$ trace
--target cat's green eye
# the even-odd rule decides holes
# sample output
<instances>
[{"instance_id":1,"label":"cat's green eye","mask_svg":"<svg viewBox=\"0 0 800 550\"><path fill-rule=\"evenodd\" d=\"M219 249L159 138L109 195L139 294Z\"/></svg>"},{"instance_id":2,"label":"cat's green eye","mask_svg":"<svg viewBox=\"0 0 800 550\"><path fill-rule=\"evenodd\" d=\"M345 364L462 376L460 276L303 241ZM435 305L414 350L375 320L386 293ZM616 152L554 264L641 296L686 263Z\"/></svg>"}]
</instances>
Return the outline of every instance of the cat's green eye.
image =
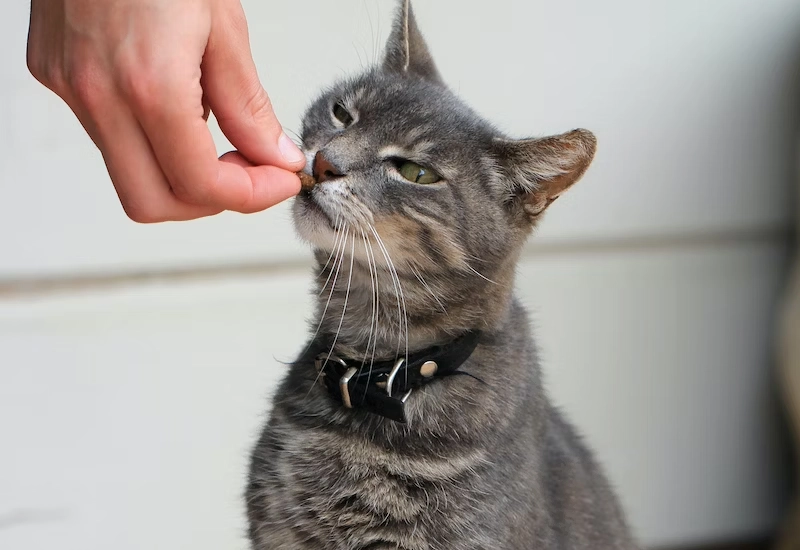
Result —
<instances>
[{"instance_id":1,"label":"cat's green eye","mask_svg":"<svg viewBox=\"0 0 800 550\"><path fill-rule=\"evenodd\" d=\"M410 161L400 161L398 165L398 172L408 181L420 184L432 184L441 180L441 177L434 171Z\"/></svg>"},{"instance_id":2,"label":"cat's green eye","mask_svg":"<svg viewBox=\"0 0 800 550\"><path fill-rule=\"evenodd\" d=\"M350 125L354 120L351 114L347 110L341 102L336 102L333 106L332 110L334 117L346 127Z\"/></svg>"}]
</instances>

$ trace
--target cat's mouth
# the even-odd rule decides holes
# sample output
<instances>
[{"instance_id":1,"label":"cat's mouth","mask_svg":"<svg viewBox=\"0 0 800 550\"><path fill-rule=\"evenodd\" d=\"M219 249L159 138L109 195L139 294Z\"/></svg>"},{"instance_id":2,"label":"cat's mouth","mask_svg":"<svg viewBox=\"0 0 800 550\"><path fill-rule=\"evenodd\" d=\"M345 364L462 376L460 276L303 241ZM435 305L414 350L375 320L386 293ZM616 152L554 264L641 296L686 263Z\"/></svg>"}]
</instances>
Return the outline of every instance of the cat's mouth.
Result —
<instances>
[{"instance_id":1,"label":"cat's mouth","mask_svg":"<svg viewBox=\"0 0 800 550\"><path fill-rule=\"evenodd\" d=\"M300 192L298 193L297 197L304 200L308 200L308 201L312 200L312 189L302 188Z\"/></svg>"},{"instance_id":2,"label":"cat's mouth","mask_svg":"<svg viewBox=\"0 0 800 550\"><path fill-rule=\"evenodd\" d=\"M324 207L320 203L318 199L314 194L314 190L308 190L304 189L297 196L300 201L302 201L303 206L306 215L311 215L320 216L326 220L330 226L331 229L334 229L333 221L330 215Z\"/></svg>"},{"instance_id":3,"label":"cat's mouth","mask_svg":"<svg viewBox=\"0 0 800 550\"><path fill-rule=\"evenodd\" d=\"M363 235L366 239L374 230L375 217L369 207L350 191L347 183L341 179L319 183L309 190L302 190L296 197L293 211L295 226L300 236L315 247L324 250L333 250L344 233L352 236Z\"/></svg>"},{"instance_id":4,"label":"cat's mouth","mask_svg":"<svg viewBox=\"0 0 800 550\"><path fill-rule=\"evenodd\" d=\"M330 205L321 204L326 201L318 187L314 189L304 189L295 197L294 214L295 226L301 236L316 246L325 248L332 245L337 229L335 212L330 212Z\"/></svg>"}]
</instances>

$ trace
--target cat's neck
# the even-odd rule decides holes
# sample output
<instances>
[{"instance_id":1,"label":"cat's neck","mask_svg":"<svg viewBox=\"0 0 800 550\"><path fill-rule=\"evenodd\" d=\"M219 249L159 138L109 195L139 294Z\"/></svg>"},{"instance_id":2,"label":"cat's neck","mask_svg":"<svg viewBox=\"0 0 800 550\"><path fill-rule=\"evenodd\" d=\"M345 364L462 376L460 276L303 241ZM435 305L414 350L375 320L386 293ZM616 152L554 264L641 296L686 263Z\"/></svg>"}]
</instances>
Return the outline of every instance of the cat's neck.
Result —
<instances>
[{"instance_id":1,"label":"cat's neck","mask_svg":"<svg viewBox=\"0 0 800 550\"><path fill-rule=\"evenodd\" d=\"M362 263L345 261L336 266L325 265L320 260L317 269L317 308L314 328L318 327L317 336L330 343L339 354L348 357L380 360L392 358L447 342L470 330L490 330L499 324L507 314L513 285L513 269L509 266L479 272L431 274L407 267L399 267L395 275L387 268L379 266L371 269Z\"/></svg>"}]
</instances>

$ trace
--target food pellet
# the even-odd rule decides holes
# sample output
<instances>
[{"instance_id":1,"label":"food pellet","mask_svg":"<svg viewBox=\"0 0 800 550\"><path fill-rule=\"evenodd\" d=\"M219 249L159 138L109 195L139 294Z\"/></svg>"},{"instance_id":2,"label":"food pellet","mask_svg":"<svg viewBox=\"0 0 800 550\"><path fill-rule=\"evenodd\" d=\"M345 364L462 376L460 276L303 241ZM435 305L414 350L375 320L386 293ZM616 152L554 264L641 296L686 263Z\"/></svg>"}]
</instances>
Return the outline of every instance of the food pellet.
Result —
<instances>
[{"instance_id":1,"label":"food pellet","mask_svg":"<svg viewBox=\"0 0 800 550\"><path fill-rule=\"evenodd\" d=\"M311 190L317 183L314 177L302 171L297 173L297 175L301 182L301 190Z\"/></svg>"}]
</instances>

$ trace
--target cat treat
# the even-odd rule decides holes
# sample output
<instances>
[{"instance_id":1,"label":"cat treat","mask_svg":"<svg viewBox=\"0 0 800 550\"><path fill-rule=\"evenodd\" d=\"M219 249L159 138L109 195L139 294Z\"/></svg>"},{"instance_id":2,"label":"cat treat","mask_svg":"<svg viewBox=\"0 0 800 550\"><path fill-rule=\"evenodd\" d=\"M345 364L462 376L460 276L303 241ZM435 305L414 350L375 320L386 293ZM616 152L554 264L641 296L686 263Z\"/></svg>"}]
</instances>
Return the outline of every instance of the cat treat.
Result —
<instances>
[{"instance_id":1,"label":"cat treat","mask_svg":"<svg viewBox=\"0 0 800 550\"><path fill-rule=\"evenodd\" d=\"M306 191L310 191L316 184L316 179L312 176L302 171L296 173L299 178L301 182L301 189Z\"/></svg>"}]
</instances>

